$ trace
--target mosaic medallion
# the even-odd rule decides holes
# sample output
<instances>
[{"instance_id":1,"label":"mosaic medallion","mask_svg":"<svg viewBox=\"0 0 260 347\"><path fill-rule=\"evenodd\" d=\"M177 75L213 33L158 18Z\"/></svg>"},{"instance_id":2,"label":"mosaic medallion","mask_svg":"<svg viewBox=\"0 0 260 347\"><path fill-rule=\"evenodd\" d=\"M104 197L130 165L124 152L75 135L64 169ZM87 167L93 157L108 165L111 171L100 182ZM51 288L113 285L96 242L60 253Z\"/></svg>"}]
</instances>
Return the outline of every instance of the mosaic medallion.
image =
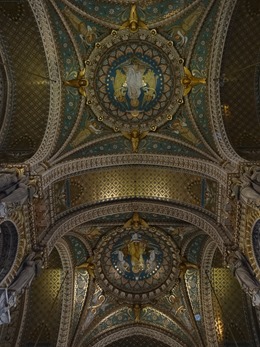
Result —
<instances>
[{"instance_id":1,"label":"mosaic medallion","mask_svg":"<svg viewBox=\"0 0 260 347\"><path fill-rule=\"evenodd\" d=\"M135 229L126 230L122 228L118 228L107 237L103 238L97 248L96 261L96 276L101 287L107 292L127 301L148 301L156 297L161 295L161 293L175 284L178 278L179 253L174 243L161 230L154 228L133 230Z\"/></svg>"},{"instance_id":2,"label":"mosaic medallion","mask_svg":"<svg viewBox=\"0 0 260 347\"><path fill-rule=\"evenodd\" d=\"M87 62L89 86L87 93L87 102L94 112L98 119L116 131L129 131L137 128L143 131L155 130L173 117L182 101L182 90L181 79L183 75L183 61L179 56L172 43L153 31L143 30L133 33L128 30L112 31L112 34L96 45Z\"/></svg>"}]
</instances>

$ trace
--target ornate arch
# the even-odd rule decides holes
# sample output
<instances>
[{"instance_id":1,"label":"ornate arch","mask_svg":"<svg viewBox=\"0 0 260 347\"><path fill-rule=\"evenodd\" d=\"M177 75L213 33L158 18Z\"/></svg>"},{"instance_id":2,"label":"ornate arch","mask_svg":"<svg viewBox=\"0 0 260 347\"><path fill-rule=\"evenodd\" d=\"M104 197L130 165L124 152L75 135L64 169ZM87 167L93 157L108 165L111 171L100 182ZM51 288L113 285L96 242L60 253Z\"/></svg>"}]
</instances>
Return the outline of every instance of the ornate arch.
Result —
<instances>
[{"instance_id":1,"label":"ornate arch","mask_svg":"<svg viewBox=\"0 0 260 347\"><path fill-rule=\"evenodd\" d=\"M222 116L220 96L220 78L221 64L225 42L229 25L237 0L232 0L228 1L223 0L221 10L216 27L212 43L211 58L211 62L209 70L208 87L210 112L212 115L212 124L215 135L215 142L219 151L225 159L236 164L244 160L235 152L228 139L224 126Z\"/></svg>"},{"instance_id":2,"label":"ornate arch","mask_svg":"<svg viewBox=\"0 0 260 347\"><path fill-rule=\"evenodd\" d=\"M205 248L203 255L202 262L201 280L202 300L202 309L204 317L206 333L207 345L212 347L216 346L217 347L219 346L215 328L214 313L212 302L212 294L211 296L212 291L210 282L209 277L209 272L211 268L212 264L213 257L216 249L217 248L215 242L209 241Z\"/></svg>"},{"instance_id":3,"label":"ornate arch","mask_svg":"<svg viewBox=\"0 0 260 347\"><path fill-rule=\"evenodd\" d=\"M59 240L55 246L60 256L63 268L65 271L65 276L62 283L63 289L62 294L63 292L63 299L61 316L60 320L60 324L57 342L56 346L59 347L66 346L69 344L69 340L71 323L72 318L71 315L73 304L73 296L74 280L73 275L74 275L69 248L64 240Z\"/></svg>"},{"instance_id":4,"label":"ornate arch","mask_svg":"<svg viewBox=\"0 0 260 347\"><path fill-rule=\"evenodd\" d=\"M61 77L59 67L59 62L54 39L47 12L43 2L39 0L29 0L29 3L36 19L42 39L47 61L50 83L50 108L48 117L48 121L44 137L40 146L34 156L28 160L32 168L50 155L56 140L61 109Z\"/></svg>"},{"instance_id":5,"label":"ornate arch","mask_svg":"<svg viewBox=\"0 0 260 347\"><path fill-rule=\"evenodd\" d=\"M228 243L229 239L226 232L223 229L216 225L216 222L207 216L191 209L187 209L160 202L136 202L129 202L111 203L105 206L100 206L89 208L86 210L75 213L74 216L66 217L50 230L43 240L43 241L47 246L48 253L50 253L57 241L67 233L76 227L91 220L101 217L115 214L135 211L151 213L174 217L194 225L203 230L215 241L222 253L224 249L224 243Z\"/></svg>"},{"instance_id":6,"label":"ornate arch","mask_svg":"<svg viewBox=\"0 0 260 347\"><path fill-rule=\"evenodd\" d=\"M203 175L218 181L225 189L227 186L227 173L224 168L220 167L214 163L187 157L162 155L142 154L121 154L117 155L110 155L78 159L58 164L42 174L42 178L43 190L49 186L54 182L62 178L65 178L91 169L102 168L111 166L134 165L149 165L179 169Z\"/></svg>"},{"instance_id":7,"label":"ornate arch","mask_svg":"<svg viewBox=\"0 0 260 347\"><path fill-rule=\"evenodd\" d=\"M180 342L177 337L173 336L168 333L163 332L158 329L148 327L148 326L143 325L141 326L132 326L120 329L112 332L99 341L89 344L88 343L88 347L104 347L120 339L129 337L135 335L140 335L146 337L150 337L158 341L160 341L169 346L183 347L188 346ZM84 347L84 337L80 343L79 342L79 347Z\"/></svg>"}]
</instances>

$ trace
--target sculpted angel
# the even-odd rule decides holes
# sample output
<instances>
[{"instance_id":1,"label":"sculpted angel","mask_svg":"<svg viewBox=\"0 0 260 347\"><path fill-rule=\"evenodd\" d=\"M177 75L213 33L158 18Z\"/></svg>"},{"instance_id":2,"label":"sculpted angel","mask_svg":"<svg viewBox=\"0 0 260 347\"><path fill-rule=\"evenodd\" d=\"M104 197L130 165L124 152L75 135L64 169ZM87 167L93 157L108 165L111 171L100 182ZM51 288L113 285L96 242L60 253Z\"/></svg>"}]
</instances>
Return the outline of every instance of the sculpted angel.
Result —
<instances>
[{"instance_id":1,"label":"sculpted angel","mask_svg":"<svg viewBox=\"0 0 260 347\"><path fill-rule=\"evenodd\" d=\"M184 87L184 91L183 95L185 96L190 92L193 87L198 85L199 84L206 84L206 78L201 78L193 76L192 74L187 67L184 66L184 71L185 75L182 79L181 82Z\"/></svg>"},{"instance_id":2,"label":"sculpted angel","mask_svg":"<svg viewBox=\"0 0 260 347\"><path fill-rule=\"evenodd\" d=\"M121 25L120 30L129 28L130 31L135 32L140 28L144 29L148 29L147 25L138 18L137 9L135 4L134 3L131 7L129 18L128 20Z\"/></svg>"},{"instance_id":3,"label":"sculpted angel","mask_svg":"<svg viewBox=\"0 0 260 347\"><path fill-rule=\"evenodd\" d=\"M84 68L78 72L76 79L74 79L68 80L63 82L65 86L74 87L72 88L77 88L79 93L80 94L85 97L86 97L86 89L84 89L88 86L88 82L85 77L86 69Z\"/></svg>"},{"instance_id":4,"label":"sculpted angel","mask_svg":"<svg viewBox=\"0 0 260 347\"><path fill-rule=\"evenodd\" d=\"M260 307L260 282L256 278L255 274L249 262L243 253L237 249L235 250L227 250L227 260L228 266L238 281L240 285L244 292L248 294L251 298L253 307L254 306Z\"/></svg>"},{"instance_id":5,"label":"sculpted angel","mask_svg":"<svg viewBox=\"0 0 260 347\"><path fill-rule=\"evenodd\" d=\"M128 139L131 140L132 145L132 149L134 153L137 153L138 151L139 144L140 140L147 136L149 132L147 131L140 133L141 132L137 129L133 129L131 132L122 132L123 136L124 136Z\"/></svg>"},{"instance_id":6,"label":"sculpted angel","mask_svg":"<svg viewBox=\"0 0 260 347\"><path fill-rule=\"evenodd\" d=\"M141 218L137 212L134 212L132 217L124 224L124 228L126 229L130 228L134 228L136 230L140 228L148 228L149 226L147 222L143 219Z\"/></svg>"}]
</instances>

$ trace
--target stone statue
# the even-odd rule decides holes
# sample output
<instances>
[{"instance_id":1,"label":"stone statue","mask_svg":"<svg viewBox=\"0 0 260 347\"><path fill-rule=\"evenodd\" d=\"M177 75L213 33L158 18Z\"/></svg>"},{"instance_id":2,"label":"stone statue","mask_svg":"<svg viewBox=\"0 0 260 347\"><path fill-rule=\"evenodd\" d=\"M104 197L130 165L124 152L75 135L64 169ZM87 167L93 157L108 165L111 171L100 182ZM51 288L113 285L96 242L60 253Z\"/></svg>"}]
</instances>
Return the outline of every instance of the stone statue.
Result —
<instances>
[{"instance_id":1,"label":"stone statue","mask_svg":"<svg viewBox=\"0 0 260 347\"><path fill-rule=\"evenodd\" d=\"M7 191L5 190L9 189L15 185L18 181L18 175L16 171L17 170L8 170L0 172L0 192Z\"/></svg>"},{"instance_id":2,"label":"stone statue","mask_svg":"<svg viewBox=\"0 0 260 347\"><path fill-rule=\"evenodd\" d=\"M28 176L24 175L24 169L15 169L11 170L7 170L0 173L0 202L8 204L13 203L18 203L22 204L26 201L28 197L32 198L36 190L36 184L35 180L29 180Z\"/></svg>"},{"instance_id":3,"label":"stone statue","mask_svg":"<svg viewBox=\"0 0 260 347\"><path fill-rule=\"evenodd\" d=\"M252 305L260 308L260 282L256 278L250 264L245 256L238 250L227 250L227 263L233 274L237 279L240 285L244 292L251 296L252 301Z\"/></svg>"},{"instance_id":4,"label":"stone statue","mask_svg":"<svg viewBox=\"0 0 260 347\"><path fill-rule=\"evenodd\" d=\"M231 189L232 191L232 195L238 199L239 200L245 202L245 203L254 207L260 208L260 167L254 167L254 166L249 168L249 169L245 171L241 179L235 178L233 178L232 183Z\"/></svg>"},{"instance_id":5,"label":"stone statue","mask_svg":"<svg viewBox=\"0 0 260 347\"><path fill-rule=\"evenodd\" d=\"M10 308L16 305L16 300L17 296L23 294L26 289L30 286L33 280L39 273L43 265L42 255L38 253L33 252L27 256L27 257L24 261L19 270L16 277L9 287L4 289L0 296L0 324L8 324L10 321Z\"/></svg>"},{"instance_id":6,"label":"stone statue","mask_svg":"<svg viewBox=\"0 0 260 347\"><path fill-rule=\"evenodd\" d=\"M9 295L7 290L6 288L4 289L0 289L0 325L7 324L9 324L11 320L10 313L10 308L16 305L16 298L14 294Z\"/></svg>"},{"instance_id":7,"label":"stone statue","mask_svg":"<svg viewBox=\"0 0 260 347\"><path fill-rule=\"evenodd\" d=\"M28 256L23 263L15 279L11 285L9 286L8 290L13 291L18 295L22 294L26 288L30 287L31 283L35 277L39 274L43 265L43 262L42 255L38 253L32 252L32 253L28 255Z\"/></svg>"}]
</instances>

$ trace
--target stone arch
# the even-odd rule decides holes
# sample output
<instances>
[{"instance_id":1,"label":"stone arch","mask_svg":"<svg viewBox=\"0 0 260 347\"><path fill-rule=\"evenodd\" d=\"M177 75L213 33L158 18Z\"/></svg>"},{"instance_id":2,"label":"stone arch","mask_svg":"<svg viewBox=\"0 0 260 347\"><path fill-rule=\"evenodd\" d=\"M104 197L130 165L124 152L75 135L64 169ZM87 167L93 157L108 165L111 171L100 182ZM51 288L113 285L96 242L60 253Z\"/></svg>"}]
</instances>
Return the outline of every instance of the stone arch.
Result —
<instances>
[{"instance_id":1,"label":"stone arch","mask_svg":"<svg viewBox=\"0 0 260 347\"><path fill-rule=\"evenodd\" d=\"M225 243L230 243L230 237L228 236L226 231L217 225L216 221L204 214L190 208L178 207L163 202L147 201L136 201L134 202L109 203L104 206L96 206L77 212L71 216L66 217L62 220L50 230L42 241L46 244L48 253L50 253L58 240L76 227L82 224L100 217L121 213L132 212L137 211L158 214L173 217L189 223L196 226L206 232L216 244L223 254Z\"/></svg>"},{"instance_id":2,"label":"stone arch","mask_svg":"<svg viewBox=\"0 0 260 347\"><path fill-rule=\"evenodd\" d=\"M135 335L139 335L143 337L149 337L159 342L161 342L170 347L189 347L181 341L176 337L168 333L164 333L158 329L151 328L147 326L129 326L131 327L122 328L119 330L113 331L102 339L96 342L86 345L84 343L84 337L79 344L79 347L86 347L84 346L93 347L104 347L116 341Z\"/></svg>"},{"instance_id":3,"label":"stone arch","mask_svg":"<svg viewBox=\"0 0 260 347\"><path fill-rule=\"evenodd\" d=\"M57 346L63 346L68 344L71 325L71 314L73 302L73 270L70 253L68 246L64 240L59 240L55 246L60 256L63 268L66 272L65 271L65 276L62 283L63 287L63 299L61 316L61 320L62 324L60 325L57 342Z\"/></svg>"},{"instance_id":4,"label":"stone arch","mask_svg":"<svg viewBox=\"0 0 260 347\"><path fill-rule=\"evenodd\" d=\"M43 189L45 189L55 182L61 179L67 178L76 174L81 174L89 170L98 169L98 168L135 165L141 165L167 167L205 176L218 181L225 190L227 186L227 171L222 167L220 167L214 163L204 160L196 160L198 159L184 157L163 155L141 154L126 154L112 155L93 157L81 159L77 159L58 164L51 167L42 174L42 179Z\"/></svg>"},{"instance_id":5,"label":"stone arch","mask_svg":"<svg viewBox=\"0 0 260 347\"><path fill-rule=\"evenodd\" d=\"M242 158L237 154L231 145L228 139L226 131L224 127L224 123L222 117L222 113L220 97L220 74L223 52L226 40L227 34L228 29L233 12L235 6L238 0L231 0L227 2L223 1L221 15L216 26L211 53L212 60L209 71L208 84L208 89L210 105L210 109L212 116L212 125L216 135L215 138L215 142L222 157L233 163L237 163L241 162Z\"/></svg>"}]
</instances>

